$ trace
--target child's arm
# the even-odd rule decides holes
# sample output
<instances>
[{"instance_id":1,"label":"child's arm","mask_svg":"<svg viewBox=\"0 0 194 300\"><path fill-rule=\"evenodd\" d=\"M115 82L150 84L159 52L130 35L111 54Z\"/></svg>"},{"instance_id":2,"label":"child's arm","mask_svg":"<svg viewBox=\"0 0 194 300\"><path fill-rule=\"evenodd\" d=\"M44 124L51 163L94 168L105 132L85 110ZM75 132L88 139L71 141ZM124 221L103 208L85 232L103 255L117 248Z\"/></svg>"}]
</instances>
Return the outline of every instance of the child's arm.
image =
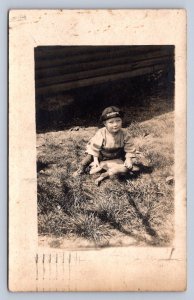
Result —
<instances>
[{"instance_id":1,"label":"child's arm","mask_svg":"<svg viewBox=\"0 0 194 300\"><path fill-rule=\"evenodd\" d=\"M91 175L96 173L100 171L101 169L98 158L99 157L93 156L93 162L89 165L91 166L90 173Z\"/></svg>"},{"instance_id":2,"label":"child's arm","mask_svg":"<svg viewBox=\"0 0 194 300\"><path fill-rule=\"evenodd\" d=\"M132 160L131 158L127 158L124 163L124 166L129 169L132 169L133 165Z\"/></svg>"},{"instance_id":3,"label":"child's arm","mask_svg":"<svg viewBox=\"0 0 194 300\"><path fill-rule=\"evenodd\" d=\"M102 130L98 130L94 136L92 137L87 146L86 152L91 155L92 155L94 159L95 157L95 162L97 162L97 157L98 159L99 155L102 145L103 141L103 137L101 131Z\"/></svg>"},{"instance_id":4,"label":"child's arm","mask_svg":"<svg viewBox=\"0 0 194 300\"><path fill-rule=\"evenodd\" d=\"M99 162L98 157L94 156L93 157L93 167L99 167Z\"/></svg>"},{"instance_id":5,"label":"child's arm","mask_svg":"<svg viewBox=\"0 0 194 300\"><path fill-rule=\"evenodd\" d=\"M136 156L136 150L134 146L131 142L131 140L130 136L126 133L124 140L124 150L126 154L125 156L125 160L124 164L128 169L132 169L133 165L133 158L137 157Z\"/></svg>"}]
</instances>

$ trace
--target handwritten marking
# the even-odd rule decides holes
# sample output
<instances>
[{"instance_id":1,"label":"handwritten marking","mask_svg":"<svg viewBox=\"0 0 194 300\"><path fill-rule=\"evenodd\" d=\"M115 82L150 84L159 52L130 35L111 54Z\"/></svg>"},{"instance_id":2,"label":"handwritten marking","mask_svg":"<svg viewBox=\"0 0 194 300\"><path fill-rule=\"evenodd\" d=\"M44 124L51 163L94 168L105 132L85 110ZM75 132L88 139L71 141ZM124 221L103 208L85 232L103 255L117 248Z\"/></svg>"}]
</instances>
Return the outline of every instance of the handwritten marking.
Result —
<instances>
[{"instance_id":1,"label":"handwritten marking","mask_svg":"<svg viewBox=\"0 0 194 300\"><path fill-rule=\"evenodd\" d=\"M38 293L38 283L37 285L38 279L38 255L37 253L35 257L36 269L36 290Z\"/></svg>"},{"instance_id":2,"label":"handwritten marking","mask_svg":"<svg viewBox=\"0 0 194 300\"><path fill-rule=\"evenodd\" d=\"M36 280L38 280L38 255L37 253L35 258L36 266Z\"/></svg>"},{"instance_id":3,"label":"handwritten marking","mask_svg":"<svg viewBox=\"0 0 194 300\"><path fill-rule=\"evenodd\" d=\"M51 280L51 253L49 256L49 280Z\"/></svg>"},{"instance_id":4,"label":"handwritten marking","mask_svg":"<svg viewBox=\"0 0 194 300\"><path fill-rule=\"evenodd\" d=\"M45 255L44 253L42 258L43 270L43 281L45 278Z\"/></svg>"},{"instance_id":5,"label":"handwritten marking","mask_svg":"<svg viewBox=\"0 0 194 300\"><path fill-rule=\"evenodd\" d=\"M57 281L58 277L58 254L56 254L56 261L55 259L56 267L56 274L55 278Z\"/></svg>"},{"instance_id":6,"label":"handwritten marking","mask_svg":"<svg viewBox=\"0 0 194 300\"><path fill-rule=\"evenodd\" d=\"M172 255L175 249L176 248L172 248L171 251L169 259L169 261L172 257Z\"/></svg>"},{"instance_id":7,"label":"handwritten marking","mask_svg":"<svg viewBox=\"0 0 194 300\"><path fill-rule=\"evenodd\" d=\"M68 290L70 290L70 271L71 257L71 253L69 253L69 259L68 260L69 266L68 270L69 268L69 272L68 285Z\"/></svg>"},{"instance_id":8,"label":"handwritten marking","mask_svg":"<svg viewBox=\"0 0 194 300\"><path fill-rule=\"evenodd\" d=\"M62 262L63 266L62 264L63 268L63 279L64 277L65 272L64 259L64 254L63 252L63 257Z\"/></svg>"}]
</instances>

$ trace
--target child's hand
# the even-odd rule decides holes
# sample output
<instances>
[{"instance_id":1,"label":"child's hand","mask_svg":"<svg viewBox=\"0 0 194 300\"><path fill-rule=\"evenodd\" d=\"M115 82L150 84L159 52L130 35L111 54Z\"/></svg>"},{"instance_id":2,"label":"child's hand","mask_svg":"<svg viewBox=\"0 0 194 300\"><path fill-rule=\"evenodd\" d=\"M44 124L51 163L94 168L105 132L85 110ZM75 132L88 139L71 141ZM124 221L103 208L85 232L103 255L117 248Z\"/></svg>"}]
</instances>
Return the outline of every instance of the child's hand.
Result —
<instances>
[{"instance_id":1,"label":"child's hand","mask_svg":"<svg viewBox=\"0 0 194 300\"><path fill-rule=\"evenodd\" d=\"M89 165L93 168L98 168L100 166L99 162L93 162Z\"/></svg>"},{"instance_id":2,"label":"child's hand","mask_svg":"<svg viewBox=\"0 0 194 300\"><path fill-rule=\"evenodd\" d=\"M96 168L100 166L99 165L98 157L94 156L94 165Z\"/></svg>"},{"instance_id":3,"label":"child's hand","mask_svg":"<svg viewBox=\"0 0 194 300\"><path fill-rule=\"evenodd\" d=\"M98 172L103 168L101 168L97 157L94 157L94 161L89 165L91 166L90 173L91 175L97 173Z\"/></svg>"},{"instance_id":4,"label":"child's hand","mask_svg":"<svg viewBox=\"0 0 194 300\"><path fill-rule=\"evenodd\" d=\"M93 168L98 168L100 165L98 159L98 157L93 157L93 162L89 165Z\"/></svg>"},{"instance_id":5,"label":"child's hand","mask_svg":"<svg viewBox=\"0 0 194 300\"><path fill-rule=\"evenodd\" d=\"M129 169L132 169L133 165L132 166L132 161L131 160L127 160L124 162L124 166Z\"/></svg>"}]
</instances>

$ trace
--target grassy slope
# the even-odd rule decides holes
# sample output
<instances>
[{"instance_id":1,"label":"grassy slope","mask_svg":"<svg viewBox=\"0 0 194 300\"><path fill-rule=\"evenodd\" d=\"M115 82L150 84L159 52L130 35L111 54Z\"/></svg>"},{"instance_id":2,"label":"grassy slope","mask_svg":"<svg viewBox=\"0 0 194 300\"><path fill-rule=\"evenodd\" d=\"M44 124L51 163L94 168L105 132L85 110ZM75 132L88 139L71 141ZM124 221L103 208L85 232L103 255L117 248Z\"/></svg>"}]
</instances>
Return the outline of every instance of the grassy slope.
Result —
<instances>
[{"instance_id":1,"label":"grassy slope","mask_svg":"<svg viewBox=\"0 0 194 300\"><path fill-rule=\"evenodd\" d=\"M173 185L166 182L166 178L173 174L174 155L173 150L173 113L167 113L141 123L132 123L128 128L135 145L143 153L143 157L139 159L139 163L143 165L140 173L134 176L119 179L115 178L106 180L97 188L94 183L95 176L84 175L80 178L74 179L71 175L77 169L79 162L83 156L86 143L97 129L93 127L81 128L77 131L66 130L58 132L52 132L37 135L38 184L38 227L39 235L48 237L55 236L71 240L76 238L81 243L87 240L98 246L105 246L112 245L114 240L123 245L130 236L138 245L152 245L161 246L170 244L173 237L173 212L174 208ZM52 239L50 243L52 247Z\"/></svg>"}]
</instances>

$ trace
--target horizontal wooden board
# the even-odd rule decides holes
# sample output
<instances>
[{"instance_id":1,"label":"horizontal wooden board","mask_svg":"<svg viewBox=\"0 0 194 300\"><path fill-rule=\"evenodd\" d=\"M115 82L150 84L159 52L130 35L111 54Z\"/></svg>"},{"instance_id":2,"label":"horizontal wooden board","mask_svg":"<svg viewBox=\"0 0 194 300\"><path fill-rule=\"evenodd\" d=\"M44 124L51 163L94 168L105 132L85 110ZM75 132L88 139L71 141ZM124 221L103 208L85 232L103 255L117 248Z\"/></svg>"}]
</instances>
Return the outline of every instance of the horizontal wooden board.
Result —
<instances>
[{"instance_id":1,"label":"horizontal wooden board","mask_svg":"<svg viewBox=\"0 0 194 300\"><path fill-rule=\"evenodd\" d=\"M152 73L158 70L163 70L167 67L166 64L161 64L163 65L158 65L154 66L154 65L147 67L143 68L139 68L132 71L102 76L94 77L86 79L77 80L75 81L57 84L52 85L44 87L40 87L36 89L36 94L37 96L41 95L46 94L61 92L86 86L95 85L100 84L106 82L112 82L112 81L124 79L147 74Z\"/></svg>"},{"instance_id":2,"label":"horizontal wooden board","mask_svg":"<svg viewBox=\"0 0 194 300\"><path fill-rule=\"evenodd\" d=\"M113 46L108 45L104 46L94 46L88 45L82 46L84 45L80 46L39 46L35 48L35 55L36 59L42 59L40 60L48 59L46 58L51 59L55 57L61 58L65 56L65 57L87 53L98 53L106 51L115 51L124 49L124 48L131 52L144 52L149 51L163 50L165 46L161 45L149 45L125 46L121 45ZM170 47L168 46L169 51L172 51L172 46Z\"/></svg>"},{"instance_id":3,"label":"horizontal wooden board","mask_svg":"<svg viewBox=\"0 0 194 300\"><path fill-rule=\"evenodd\" d=\"M120 64L127 64L141 61L154 58L164 58L169 57L169 59L172 59L172 56L165 54L161 55L161 52L157 51L154 53L148 53L136 56L122 56L114 59L110 58L107 59L88 62L81 62L74 64L67 65L63 65L52 67L40 69L35 71L35 76L36 80L37 80L50 77L62 75L75 72L79 72L88 70L95 69L102 67L107 67Z\"/></svg>"},{"instance_id":4,"label":"horizontal wooden board","mask_svg":"<svg viewBox=\"0 0 194 300\"><path fill-rule=\"evenodd\" d=\"M77 54L69 56L64 56L60 58L59 57L49 58L42 60L38 59L35 64L35 68L38 69L54 67L63 65L67 65L71 64L71 65L83 62L87 63L88 62L98 61L123 57L135 58L137 59L142 57L142 56L146 57L146 55L150 56L151 54L152 56L159 55L168 55L170 54L168 48L161 49L157 51L155 50L150 51L146 52L145 50L142 54L142 51L131 51L130 52L128 48L122 48L117 50L111 51L108 49L105 51L98 53L100 52L89 53L91 52L86 52L82 54L78 55Z\"/></svg>"},{"instance_id":5,"label":"horizontal wooden board","mask_svg":"<svg viewBox=\"0 0 194 300\"><path fill-rule=\"evenodd\" d=\"M164 57L148 59L140 61L136 61L124 64L113 65L111 66L93 69L90 69L86 71L71 73L58 76L54 76L47 78L47 77L37 80L36 85L36 87L41 87L46 86L57 83L61 83L70 81L75 80L79 80L81 79L94 77L111 74L119 73L128 71L132 71L135 69L144 67L149 66L161 64L168 64L170 61L169 55Z\"/></svg>"}]
</instances>

